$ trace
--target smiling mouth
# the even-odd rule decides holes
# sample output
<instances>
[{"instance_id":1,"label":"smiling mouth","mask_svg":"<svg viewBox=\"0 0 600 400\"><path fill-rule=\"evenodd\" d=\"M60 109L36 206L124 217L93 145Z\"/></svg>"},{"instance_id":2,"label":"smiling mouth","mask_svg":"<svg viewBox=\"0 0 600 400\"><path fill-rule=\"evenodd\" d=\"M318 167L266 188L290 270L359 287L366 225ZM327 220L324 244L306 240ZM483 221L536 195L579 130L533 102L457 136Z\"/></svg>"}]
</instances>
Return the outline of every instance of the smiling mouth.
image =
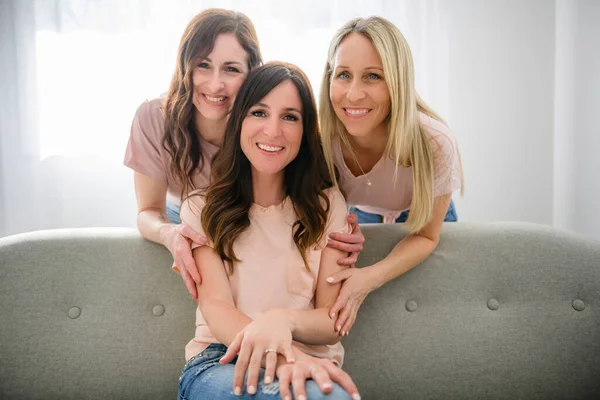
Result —
<instances>
[{"instance_id":1,"label":"smiling mouth","mask_svg":"<svg viewBox=\"0 0 600 400\"><path fill-rule=\"evenodd\" d=\"M281 146L276 146L263 144L261 143L256 143L257 147L262 150L267 152L274 153L281 151L285 148Z\"/></svg>"},{"instance_id":2,"label":"smiling mouth","mask_svg":"<svg viewBox=\"0 0 600 400\"><path fill-rule=\"evenodd\" d=\"M348 116L353 117L361 117L367 115L372 110L368 108L343 108L343 109Z\"/></svg>"},{"instance_id":3,"label":"smiling mouth","mask_svg":"<svg viewBox=\"0 0 600 400\"><path fill-rule=\"evenodd\" d=\"M227 96L210 96L206 94L203 94L204 99L208 101L206 102L212 103L218 105L218 104L222 104L227 98Z\"/></svg>"}]
</instances>

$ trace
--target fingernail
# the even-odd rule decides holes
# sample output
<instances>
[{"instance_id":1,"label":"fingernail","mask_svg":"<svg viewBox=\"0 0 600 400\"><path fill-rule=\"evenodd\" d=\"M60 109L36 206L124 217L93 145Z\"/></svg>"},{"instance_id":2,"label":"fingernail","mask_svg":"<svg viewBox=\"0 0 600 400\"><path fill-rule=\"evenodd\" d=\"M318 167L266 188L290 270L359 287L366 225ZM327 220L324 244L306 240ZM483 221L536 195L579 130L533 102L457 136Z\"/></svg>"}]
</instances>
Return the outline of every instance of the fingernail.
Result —
<instances>
[{"instance_id":1,"label":"fingernail","mask_svg":"<svg viewBox=\"0 0 600 400\"><path fill-rule=\"evenodd\" d=\"M331 277L328 277L326 280L327 282L331 283L335 280Z\"/></svg>"},{"instance_id":2,"label":"fingernail","mask_svg":"<svg viewBox=\"0 0 600 400\"><path fill-rule=\"evenodd\" d=\"M285 395L287 396L284 396L284 400L291 400L291 397L289 395Z\"/></svg>"},{"instance_id":3,"label":"fingernail","mask_svg":"<svg viewBox=\"0 0 600 400\"><path fill-rule=\"evenodd\" d=\"M345 334L343 335L348 336L349 332L350 331L347 331L343 333Z\"/></svg>"},{"instance_id":4,"label":"fingernail","mask_svg":"<svg viewBox=\"0 0 600 400\"><path fill-rule=\"evenodd\" d=\"M267 385L271 383L272 382L272 378L270 376L266 376L264 380L265 384L267 384Z\"/></svg>"},{"instance_id":5,"label":"fingernail","mask_svg":"<svg viewBox=\"0 0 600 400\"><path fill-rule=\"evenodd\" d=\"M298 400L306 400L306 396L302 394L298 396Z\"/></svg>"},{"instance_id":6,"label":"fingernail","mask_svg":"<svg viewBox=\"0 0 600 400\"><path fill-rule=\"evenodd\" d=\"M346 332L341 332L341 336L345 336Z\"/></svg>"},{"instance_id":7,"label":"fingernail","mask_svg":"<svg viewBox=\"0 0 600 400\"><path fill-rule=\"evenodd\" d=\"M248 393L251 394L255 394L256 392L256 387L251 385L251 386L248 387Z\"/></svg>"},{"instance_id":8,"label":"fingernail","mask_svg":"<svg viewBox=\"0 0 600 400\"><path fill-rule=\"evenodd\" d=\"M335 313L331 313L330 316L331 320L332 319L335 317Z\"/></svg>"},{"instance_id":9,"label":"fingernail","mask_svg":"<svg viewBox=\"0 0 600 400\"><path fill-rule=\"evenodd\" d=\"M329 383L325 383L322 385L322 389L325 390L332 388L332 385Z\"/></svg>"},{"instance_id":10,"label":"fingernail","mask_svg":"<svg viewBox=\"0 0 600 400\"><path fill-rule=\"evenodd\" d=\"M241 388L239 387L235 387L234 392L235 395L237 396L241 396L242 392Z\"/></svg>"},{"instance_id":11,"label":"fingernail","mask_svg":"<svg viewBox=\"0 0 600 400\"><path fill-rule=\"evenodd\" d=\"M290 358L286 360L288 361L286 362L291 363L295 363L295 359L294 358Z\"/></svg>"},{"instance_id":12,"label":"fingernail","mask_svg":"<svg viewBox=\"0 0 600 400\"><path fill-rule=\"evenodd\" d=\"M337 332L340 332L341 329L341 325L338 325L336 329Z\"/></svg>"},{"instance_id":13,"label":"fingernail","mask_svg":"<svg viewBox=\"0 0 600 400\"><path fill-rule=\"evenodd\" d=\"M357 393L354 393L352 396L352 400L361 400L361 396Z\"/></svg>"}]
</instances>

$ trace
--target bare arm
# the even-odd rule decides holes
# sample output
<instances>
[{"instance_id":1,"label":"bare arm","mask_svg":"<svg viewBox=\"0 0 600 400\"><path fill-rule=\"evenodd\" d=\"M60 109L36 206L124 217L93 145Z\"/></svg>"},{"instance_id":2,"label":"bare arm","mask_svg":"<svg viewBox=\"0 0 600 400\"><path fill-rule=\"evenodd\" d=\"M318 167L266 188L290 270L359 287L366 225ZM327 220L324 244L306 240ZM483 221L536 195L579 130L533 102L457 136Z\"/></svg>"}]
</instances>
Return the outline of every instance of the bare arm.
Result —
<instances>
[{"instance_id":1,"label":"bare arm","mask_svg":"<svg viewBox=\"0 0 600 400\"><path fill-rule=\"evenodd\" d=\"M341 283L331 285L325 279L331 275L347 268L338 264L337 260L345 254L341 251L333 248L327 247L321 252L320 271L317 280L315 300L315 309L311 310L285 310L291 322L293 338L301 343L320 345L327 344L331 345L337 343L341 338L334 328L334 322L336 320L329 315L329 309L335 302L341 287Z\"/></svg>"},{"instance_id":2,"label":"bare arm","mask_svg":"<svg viewBox=\"0 0 600 400\"><path fill-rule=\"evenodd\" d=\"M185 224L177 225L170 222L166 216L165 201L167 190L167 182L160 182L136 171L134 175L134 182L138 208L137 223L138 229L141 235L148 240L164 245L170 251L177 266L187 288L193 298L197 299L197 289L194 282L201 282L201 278L191 253L191 241L204 245L207 239Z\"/></svg>"}]
</instances>

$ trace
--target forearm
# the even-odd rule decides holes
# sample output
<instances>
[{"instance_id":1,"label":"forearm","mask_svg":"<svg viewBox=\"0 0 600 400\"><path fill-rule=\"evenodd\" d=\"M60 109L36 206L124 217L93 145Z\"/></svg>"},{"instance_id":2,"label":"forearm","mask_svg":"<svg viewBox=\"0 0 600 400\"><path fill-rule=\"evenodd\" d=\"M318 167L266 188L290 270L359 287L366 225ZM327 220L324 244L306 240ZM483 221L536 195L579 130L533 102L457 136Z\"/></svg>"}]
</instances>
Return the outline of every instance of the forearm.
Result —
<instances>
[{"instance_id":1,"label":"forearm","mask_svg":"<svg viewBox=\"0 0 600 400\"><path fill-rule=\"evenodd\" d=\"M152 209L148 209L138 212L137 221L137 226L140 233L145 239L164 245L165 244L164 235L165 230L173 226L166 215L166 211L153 208Z\"/></svg>"},{"instance_id":2,"label":"forearm","mask_svg":"<svg viewBox=\"0 0 600 400\"><path fill-rule=\"evenodd\" d=\"M201 306L201 312L212 333L219 342L229 347L239 332L243 330L246 326L252 322L252 319L227 302L215 299Z\"/></svg>"},{"instance_id":3,"label":"forearm","mask_svg":"<svg viewBox=\"0 0 600 400\"><path fill-rule=\"evenodd\" d=\"M305 344L320 345L331 345L339 342L340 338L339 334L334 329L334 320L329 317L328 313L329 307L325 308L320 308L309 310L296 310L286 309L281 311L289 320L294 340Z\"/></svg>"},{"instance_id":4,"label":"forearm","mask_svg":"<svg viewBox=\"0 0 600 400\"><path fill-rule=\"evenodd\" d=\"M402 239L394 248L386 258L366 268L371 272L369 275L373 285L373 289L377 289L386 283L403 274L411 269L429 257L429 256L437 246L437 242L423 236L417 235L409 235Z\"/></svg>"}]
</instances>

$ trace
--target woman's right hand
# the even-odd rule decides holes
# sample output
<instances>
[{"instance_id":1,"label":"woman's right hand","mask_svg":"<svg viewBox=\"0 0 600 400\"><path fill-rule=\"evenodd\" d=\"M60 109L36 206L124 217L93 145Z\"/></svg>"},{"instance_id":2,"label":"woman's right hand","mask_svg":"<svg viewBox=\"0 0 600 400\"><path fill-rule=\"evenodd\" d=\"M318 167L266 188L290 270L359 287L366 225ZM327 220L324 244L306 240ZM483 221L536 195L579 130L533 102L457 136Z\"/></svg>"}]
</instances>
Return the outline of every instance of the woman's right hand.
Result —
<instances>
[{"instance_id":1,"label":"woman's right hand","mask_svg":"<svg viewBox=\"0 0 600 400\"><path fill-rule=\"evenodd\" d=\"M172 255L176 265L179 269L180 274L188 290L194 299L198 299L196 284L201 284L201 277L198 268L192 255L191 244L195 243L201 246L205 245L207 241L206 237L185 224L169 224L163 226L160 231L162 242Z\"/></svg>"},{"instance_id":2,"label":"woman's right hand","mask_svg":"<svg viewBox=\"0 0 600 400\"><path fill-rule=\"evenodd\" d=\"M295 399L307 399L306 388L306 381L310 379L314 380L323 393L330 393L333 389L333 381L346 391L353 400L360 400L360 396L357 388L350 376L344 371L328 359L321 359L304 354L297 358L296 362L292 364L283 364L278 366L276 373L279 380L279 385L280 395L282 399L291 400L290 383L292 386Z\"/></svg>"}]
</instances>

